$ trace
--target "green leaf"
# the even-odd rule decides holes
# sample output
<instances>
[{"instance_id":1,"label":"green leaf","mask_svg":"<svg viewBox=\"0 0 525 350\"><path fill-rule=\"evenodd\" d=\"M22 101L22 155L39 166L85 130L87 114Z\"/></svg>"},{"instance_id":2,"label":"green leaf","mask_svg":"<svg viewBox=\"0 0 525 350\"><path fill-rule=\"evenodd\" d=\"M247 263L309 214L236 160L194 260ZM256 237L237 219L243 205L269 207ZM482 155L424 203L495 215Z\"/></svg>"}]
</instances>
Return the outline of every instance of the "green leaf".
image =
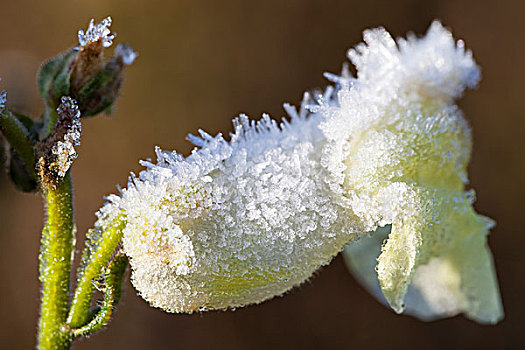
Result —
<instances>
[{"instance_id":1,"label":"green leaf","mask_svg":"<svg viewBox=\"0 0 525 350\"><path fill-rule=\"evenodd\" d=\"M34 138L36 134L32 136L26 125L29 125L31 130L33 123L29 118L20 115L16 116L6 108L0 111L0 130L14 151L16 151L17 156L23 166L25 164L26 169L32 177L36 179L35 168L34 170L35 163L34 144L35 146Z\"/></svg>"},{"instance_id":2,"label":"green leaf","mask_svg":"<svg viewBox=\"0 0 525 350\"><path fill-rule=\"evenodd\" d=\"M34 164L27 164L16 150L11 146L7 149L8 155L6 164L9 177L15 185L17 189L23 192L36 192L39 188L38 182L35 175ZM39 121L35 122L29 117L19 113L12 112L11 115L18 120L19 123L14 122L14 124L22 125L21 129L25 128L28 133L24 136L34 143L38 142L39 131L43 124Z\"/></svg>"},{"instance_id":3,"label":"green leaf","mask_svg":"<svg viewBox=\"0 0 525 350\"><path fill-rule=\"evenodd\" d=\"M121 80L122 82L122 66L115 64L108 63L104 69L100 71L73 96L77 101L83 117L93 116L111 107L118 96Z\"/></svg>"},{"instance_id":4,"label":"green leaf","mask_svg":"<svg viewBox=\"0 0 525 350\"><path fill-rule=\"evenodd\" d=\"M45 101L56 100L57 94L53 92L56 91L55 84L55 78L62 73L61 79L70 78L65 76L64 69L69 67L73 57L77 54L78 50L72 49L49 60L42 65L38 73L37 82L40 94ZM62 90L63 90L64 86L56 86ZM57 85L63 85L62 83Z\"/></svg>"},{"instance_id":5,"label":"green leaf","mask_svg":"<svg viewBox=\"0 0 525 350\"><path fill-rule=\"evenodd\" d=\"M28 132L29 138L35 143L39 141L39 134L43 126L43 124L42 120L36 120L36 121L27 116L17 112L12 112L12 113L26 128Z\"/></svg>"},{"instance_id":6,"label":"green leaf","mask_svg":"<svg viewBox=\"0 0 525 350\"><path fill-rule=\"evenodd\" d=\"M53 93L55 100L63 96L69 95L70 87L71 66L68 61L64 61L64 64L60 68L58 72L53 81Z\"/></svg>"},{"instance_id":7,"label":"green leaf","mask_svg":"<svg viewBox=\"0 0 525 350\"><path fill-rule=\"evenodd\" d=\"M36 192L39 188L38 182L32 173L28 168L24 161L23 161L15 150L11 149L11 150L8 162L8 174L11 180L14 184L18 190L28 193L31 192Z\"/></svg>"}]
</instances>

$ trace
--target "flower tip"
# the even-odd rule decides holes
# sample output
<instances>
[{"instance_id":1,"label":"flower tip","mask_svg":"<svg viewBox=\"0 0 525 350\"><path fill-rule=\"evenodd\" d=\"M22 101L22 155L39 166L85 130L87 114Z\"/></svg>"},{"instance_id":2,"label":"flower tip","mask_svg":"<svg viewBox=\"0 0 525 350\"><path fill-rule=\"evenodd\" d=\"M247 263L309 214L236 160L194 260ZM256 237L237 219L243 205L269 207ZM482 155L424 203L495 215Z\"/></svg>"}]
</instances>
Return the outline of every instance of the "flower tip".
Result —
<instances>
[{"instance_id":1,"label":"flower tip","mask_svg":"<svg viewBox=\"0 0 525 350\"><path fill-rule=\"evenodd\" d=\"M127 66L131 65L139 55L136 51L134 51L132 47L126 44L118 44L115 50L115 57L122 59L123 64Z\"/></svg>"},{"instance_id":2,"label":"flower tip","mask_svg":"<svg viewBox=\"0 0 525 350\"><path fill-rule=\"evenodd\" d=\"M109 28L112 23L112 19L108 16L96 25L94 23L94 19L91 19L87 29L85 32L81 28L78 32L78 38L80 46L83 47L91 43L94 43L100 41L103 47L107 48L112 45L113 40L116 36L116 33L112 33Z\"/></svg>"}]
</instances>

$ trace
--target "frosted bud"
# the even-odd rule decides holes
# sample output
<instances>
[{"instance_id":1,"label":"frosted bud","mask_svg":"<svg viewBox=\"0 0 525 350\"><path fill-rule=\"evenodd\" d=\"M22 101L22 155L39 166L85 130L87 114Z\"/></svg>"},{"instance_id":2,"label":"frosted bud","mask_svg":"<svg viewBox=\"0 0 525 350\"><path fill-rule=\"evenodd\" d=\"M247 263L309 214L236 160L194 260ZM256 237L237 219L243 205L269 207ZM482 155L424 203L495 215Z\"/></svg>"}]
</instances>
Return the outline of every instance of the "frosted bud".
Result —
<instances>
[{"instance_id":1,"label":"frosted bud","mask_svg":"<svg viewBox=\"0 0 525 350\"><path fill-rule=\"evenodd\" d=\"M130 46L121 43L115 48L113 57L105 60L105 54L112 43L116 35L110 31L111 18L107 17L98 24L94 24L94 20L91 21L86 31L80 30L78 35L79 39L79 45L58 56L51 59L41 66L38 76L38 83L40 94L49 106L58 106L62 96L70 96L76 100L83 118L95 115L104 111L109 112L119 95L126 67L132 64L138 55Z\"/></svg>"},{"instance_id":2,"label":"frosted bud","mask_svg":"<svg viewBox=\"0 0 525 350\"><path fill-rule=\"evenodd\" d=\"M67 96L62 96L61 103L57 109L58 116L58 120L54 130L48 137L38 143L36 147L36 151L38 156L38 171L41 181L44 186L54 186L63 179L73 162L77 157L75 146L80 145L81 130L80 113L75 100Z\"/></svg>"},{"instance_id":3,"label":"frosted bud","mask_svg":"<svg viewBox=\"0 0 525 350\"><path fill-rule=\"evenodd\" d=\"M80 30L78 35L79 39L78 55L74 59L71 70L71 92L77 99L84 117L94 115L110 108L118 97L122 83L125 66L130 66L138 55L129 45L121 44L117 45L113 57L104 62L104 49L111 46L116 35L109 28L112 22L111 17L107 17L97 24L92 19L86 32Z\"/></svg>"},{"instance_id":4,"label":"frosted bud","mask_svg":"<svg viewBox=\"0 0 525 350\"><path fill-rule=\"evenodd\" d=\"M138 54L128 45L118 44L113 56L106 60L104 56L116 35L110 31L111 18L107 17L99 23L95 25L92 19L86 32L79 30L79 45L45 62L39 69L37 81L40 94L48 106L59 106L62 96L69 96L76 100L82 118L90 117L102 112L109 112L119 96L126 66L132 64Z\"/></svg>"},{"instance_id":5,"label":"frosted bud","mask_svg":"<svg viewBox=\"0 0 525 350\"><path fill-rule=\"evenodd\" d=\"M85 32L81 30L78 31L79 46L76 48L78 52L72 64L71 73L71 89L75 92L79 91L90 80L100 71L103 69L104 61L104 49L111 46L116 34L111 32L109 28L112 22L111 17L107 17L97 24L94 23L94 19L91 19L88 28Z\"/></svg>"}]
</instances>

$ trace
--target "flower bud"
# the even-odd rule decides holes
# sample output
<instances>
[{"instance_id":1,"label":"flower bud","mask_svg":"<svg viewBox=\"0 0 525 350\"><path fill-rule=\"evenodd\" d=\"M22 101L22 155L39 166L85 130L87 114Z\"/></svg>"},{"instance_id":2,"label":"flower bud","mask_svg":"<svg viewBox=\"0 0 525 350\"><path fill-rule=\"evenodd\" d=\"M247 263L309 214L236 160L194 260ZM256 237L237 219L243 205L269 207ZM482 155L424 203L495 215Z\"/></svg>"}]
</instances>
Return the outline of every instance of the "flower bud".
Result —
<instances>
[{"instance_id":1,"label":"flower bud","mask_svg":"<svg viewBox=\"0 0 525 350\"><path fill-rule=\"evenodd\" d=\"M76 101L69 97L63 96L57 110L59 118L54 130L48 137L38 143L36 147L38 162L37 167L41 182L44 187L56 187L57 183L64 178L72 163L78 157L74 147L80 144L81 131L80 114Z\"/></svg>"},{"instance_id":2,"label":"flower bud","mask_svg":"<svg viewBox=\"0 0 525 350\"><path fill-rule=\"evenodd\" d=\"M86 32L80 30L78 36L80 45L54 58L43 65L39 73L38 82L40 93L49 106L58 106L61 97L66 95L70 96L76 100L80 111L83 117L93 116L111 107L118 97L120 92L125 66L132 64L137 55L128 45L118 45L113 56L108 61L104 60L104 50L111 46L116 35L109 30L112 18L108 17L96 25L92 19Z\"/></svg>"},{"instance_id":3,"label":"flower bud","mask_svg":"<svg viewBox=\"0 0 525 350\"><path fill-rule=\"evenodd\" d=\"M138 54L132 50L132 48L124 44L120 44L116 47L114 56L110 58L96 74L87 82L79 87L71 87L72 93L78 101L79 107L84 116L90 116L95 115L106 110L112 106L120 94L120 90L124 76L124 67L132 63Z\"/></svg>"}]
</instances>

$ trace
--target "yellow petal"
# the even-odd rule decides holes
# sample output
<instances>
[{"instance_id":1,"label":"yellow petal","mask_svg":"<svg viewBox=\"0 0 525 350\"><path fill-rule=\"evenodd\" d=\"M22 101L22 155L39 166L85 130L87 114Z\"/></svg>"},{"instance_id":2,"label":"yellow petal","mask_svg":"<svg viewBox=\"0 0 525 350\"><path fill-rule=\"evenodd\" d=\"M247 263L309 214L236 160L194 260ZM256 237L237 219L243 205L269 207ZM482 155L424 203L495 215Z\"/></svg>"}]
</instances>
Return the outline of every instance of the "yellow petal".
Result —
<instances>
[{"instance_id":1,"label":"yellow petal","mask_svg":"<svg viewBox=\"0 0 525 350\"><path fill-rule=\"evenodd\" d=\"M419 209L412 215L404 216L392 225L392 229L388 236L384 228L373 233L367 238L362 238L358 244L351 244L345 248L345 255L350 269L357 275L359 280L381 300L385 299L397 313L405 311L423 320L431 320L463 313L468 317L480 323L495 323L502 319L503 313L492 257L486 243L486 237L489 229L493 224L491 220L475 213L466 194L458 191L432 190L419 188L411 190L419 197ZM384 299L376 293L380 287ZM381 243L386 237L386 242L380 250ZM377 268L377 276L372 267Z\"/></svg>"}]
</instances>

